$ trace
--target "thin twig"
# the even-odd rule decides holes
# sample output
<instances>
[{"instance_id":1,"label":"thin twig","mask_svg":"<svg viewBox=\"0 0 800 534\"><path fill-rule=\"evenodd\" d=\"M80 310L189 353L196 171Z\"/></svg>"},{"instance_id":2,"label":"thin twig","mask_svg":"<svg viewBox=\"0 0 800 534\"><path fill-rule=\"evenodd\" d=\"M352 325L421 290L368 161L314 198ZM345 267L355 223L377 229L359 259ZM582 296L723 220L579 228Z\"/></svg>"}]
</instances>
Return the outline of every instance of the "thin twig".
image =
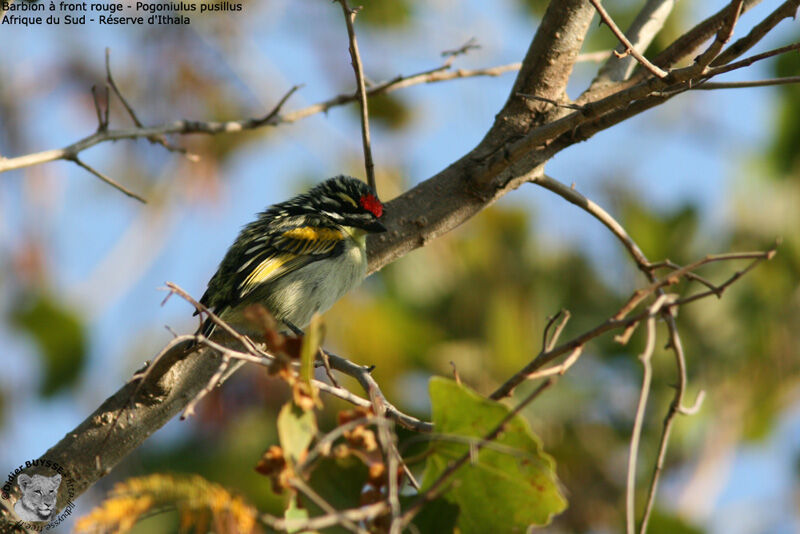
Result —
<instances>
[{"instance_id":1,"label":"thin twig","mask_svg":"<svg viewBox=\"0 0 800 534\"><path fill-rule=\"evenodd\" d=\"M727 8L728 12L726 17L723 20L717 32L715 39L707 49L695 59L694 65L689 68L694 70L699 73L705 72L711 63L720 53L732 36L739 17L742 11L744 0L732 0Z\"/></svg>"},{"instance_id":2,"label":"thin twig","mask_svg":"<svg viewBox=\"0 0 800 534\"><path fill-rule=\"evenodd\" d=\"M664 464L670 435L676 415L680 413L687 415L695 413L700 408L706 393L701 390L698 395L694 406L687 408L682 405L687 382L685 357L681 341L674 318L670 313L665 315L670 337L670 347L675 355L678 372L678 382L673 400L664 420L657 458L654 465L653 473L648 491L648 495L639 530L640 534L645 534L655 500L656 491Z\"/></svg>"},{"instance_id":3,"label":"thin twig","mask_svg":"<svg viewBox=\"0 0 800 534\"><path fill-rule=\"evenodd\" d=\"M354 21L356 16L357 10L351 9L348 5L347 0L338 0L342 7L346 23L349 41L349 48L357 86L357 96L360 102L362 139L365 167L367 182L372 189L377 191L374 170L374 165L372 156L370 136L367 94L364 81L363 66L361 60L354 28Z\"/></svg>"},{"instance_id":4,"label":"thin twig","mask_svg":"<svg viewBox=\"0 0 800 534\"><path fill-rule=\"evenodd\" d=\"M705 278L692 272L686 273L686 278L700 283L708 288L717 292L718 290L717 286ZM673 270L676 270L682 267L667 259L661 262L651 263L649 267L651 271L654 271L661 268L669 268Z\"/></svg>"},{"instance_id":5,"label":"thin twig","mask_svg":"<svg viewBox=\"0 0 800 534\"><path fill-rule=\"evenodd\" d=\"M656 338L656 316L671 297L662 294L648 309L649 315L647 322L647 336L645 348L639 357L643 367L643 377L630 443L626 489L626 525L628 534L635 534L635 487L636 469L639 445L645 412L651 384L652 374L651 359L654 351Z\"/></svg>"},{"instance_id":6,"label":"thin twig","mask_svg":"<svg viewBox=\"0 0 800 534\"><path fill-rule=\"evenodd\" d=\"M259 515L259 520L269 527L278 531L307 532L321 530L341 524L342 518L346 518L350 521L355 523L376 517L386 512L389 509L385 502L380 502L357 508L340 511L333 513L306 519L289 519L279 518L266 514Z\"/></svg>"},{"instance_id":7,"label":"thin twig","mask_svg":"<svg viewBox=\"0 0 800 534\"><path fill-rule=\"evenodd\" d=\"M784 19L789 18L794 18L800 4L800 0L787 0L761 21L752 28L749 33L732 44L715 58L710 65L714 67L729 63L754 46L776 26Z\"/></svg>"},{"instance_id":8,"label":"thin twig","mask_svg":"<svg viewBox=\"0 0 800 534\"><path fill-rule=\"evenodd\" d=\"M647 0L639 11L631 24L625 32L625 36L629 39L634 49L642 53L648 48L656 36L660 32L674 7L676 0ZM636 58L631 55L622 58L617 54L612 54L599 71L597 76L587 91L598 85L622 81L629 77L637 64ZM621 44L614 50L625 53L625 45Z\"/></svg>"},{"instance_id":9,"label":"thin twig","mask_svg":"<svg viewBox=\"0 0 800 534\"><path fill-rule=\"evenodd\" d=\"M800 42L796 42L785 46L780 47L761 53L753 55L738 61L717 67L711 67L706 73L707 77L715 76L743 68L747 67L757 62L790 52L796 50L800 50Z\"/></svg>"},{"instance_id":10,"label":"thin twig","mask_svg":"<svg viewBox=\"0 0 800 534\"><path fill-rule=\"evenodd\" d=\"M563 375L577 360L583 352L583 346L577 346L561 364L545 369L533 372L525 376L525 380L529 381L556 375Z\"/></svg>"},{"instance_id":11,"label":"thin twig","mask_svg":"<svg viewBox=\"0 0 800 534\"><path fill-rule=\"evenodd\" d=\"M516 95L525 98L545 102L555 106L567 109L577 110L581 111L585 108L583 106L575 104L568 102L561 102L545 97L525 93L517 92Z\"/></svg>"},{"instance_id":12,"label":"thin twig","mask_svg":"<svg viewBox=\"0 0 800 534\"><path fill-rule=\"evenodd\" d=\"M97 131L103 131L107 129L108 125L108 112L109 108L108 89L106 85L106 102L105 115L104 115L101 104L99 100L99 95L96 87L94 84L91 89L95 111L98 123L98 127Z\"/></svg>"},{"instance_id":13,"label":"thin twig","mask_svg":"<svg viewBox=\"0 0 800 534\"><path fill-rule=\"evenodd\" d=\"M111 178L95 169L84 162L76 156L74 156L68 160L72 161L79 166L97 177L104 182L125 194L126 195L139 201L145 204L148 202L144 198L128 189Z\"/></svg>"},{"instance_id":14,"label":"thin twig","mask_svg":"<svg viewBox=\"0 0 800 534\"><path fill-rule=\"evenodd\" d=\"M626 53L629 53L650 72L659 78L665 78L669 73L658 67L645 58L627 38L603 7L599 0L589 0L593 5L602 19L620 41L626 48Z\"/></svg>"},{"instance_id":15,"label":"thin twig","mask_svg":"<svg viewBox=\"0 0 800 534\"><path fill-rule=\"evenodd\" d=\"M444 57L454 58L462 55L466 55L469 51L482 48L481 46L477 41L476 37L471 37L466 43L459 47L454 49L447 50L441 51L441 56Z\"/></svg>"},{"instance_id":16,"label":"thin twig","mask_svg":"<svg viewBox=\"0 0 800 534\"><path fill-rule=\"evenodd\" d=\"M766 252L754 252L711 254L707 255L703 258L678 269L661 279L654 282L648 287L637 290L613 318L620 319L624 317L639 305L644 299L653 294L656 290L676 283L688 273L702 266L710 263L743 259L769 259L774 253L774 248ZM717 287L716 294L720 294L720 289Z\"/></svg>"},{"instance_id":17,"label":"thin twig","mask_svg":"<svg viewBox=\"0 0 800 534\"><path fill-rule=\"evenodd\" d=\"M568 341L547 351L541 352L531 361L508 379L490 395L491 399L497 400L510 396L518 385L525 381L529 375L563 354L571 352L576 348L584 345L589 341L609 331L628 328L650 317L650 312L646 309L638 314L623 318L616 318L619 313L580 335L575 337ZM700 265L714 261L726 261L738 259L752 259L751 263L745 268L737 272L722 284L718 286L718 291L709 290L664 304L664 308L670 310L682 305L699 300L723 291L762 261L771 259L775 253L775 248L762 252L722 254L708 256L691 265ZM658 282L634 292L634 296L641 301L648 295L656 292L662 288ZM669 275L681 277L686 275L685 268Z\"/></svg>"},{"instance_id":18,"label":"thin twig","mask_svg":"<svg viewBox=\"0 0 800 534\"><path fill-rule=\"evenodd\" d=\"M9 158L0 159L0 173L62 159L67 159L87 149L104 142L126 139L146 138L164 134L203 134L212 135L238 132L293 123L319 113L323 113L333 108L356 101L358 98L356 93L345 93L301 109L283 114L270 112L266 117L251 118L225 122L186 120L179 120L154 126L112 130L94 133L60 149L55 149ZM520 70L521 62L487 68L448 70L447 66L438 67L407 76L399 76L371 87L367 91L367 96L374 96L421 84L445 82L457 79L477 77L495 77ZM293 88L286 94L291 94ZM281 99L285 101L286 95Z\"/></svg>"},{"instance_id":19,"label":"thin twig","mask_svg":"<svg viewBox=\"0 0 800 534\"><path fill-rule=\"evenodd\" d=\"M800 76L783 77L751 81L727 82L703 82L692 87L692 90L705 90L734 89L760 87L794 84L800 83Z\"/></svg>"},{"instance_id":20,"label":"thin twig","mask_svg":"<svg viewBox=\"0 0 800 534\"><path fill-rule=\"evenodd\" d=\"M131 105L127 101L113 78L110 63L110 47L105 47L105 66L106 70L107 86L111 88L137 127L143 128L143 124L139 119ZM184 155L191 161L199 161L199 156L189 153L187 149L169 143L164 135L153 135L147 137L147 140L154 144L159 144L169 151L180 153ZM108 112L107 110L105 125L108 126Z\"/></svg>"},{"instance_id":21,"label":"thin twig","mask_svg":"<svg viewBox=\"0 0 800 534\"><path fill-rule=\"evenodd\" d=\"M367 394L371 397L376 396L380 399L380 403L385 406L387 417L394 419L407 428L420 432L430 432L433 428L432 423L421 421L409 416L399 418L400 411L386 400L374 378L371 374L372 367L362 366L354 363L347 359L332 353L326 350L330 359L331 367L356 379Z\"/></svg>"},{"instance_id":22,"label":"thin twig","mask_svg":"<svg viewBox=\"0 0 800 534\"><path fill-rule=\"evenodd\" d=\"M549 341L549 330L556 322L566 311L562 309L557 313L551 317L548 318L547 322L543 331L542 340L542 346L541 350L545 351L549 349L551 345ZM566 320L561 322L562 324L566 322ZM570 318L567 316L567 320Z\"/></svg>"},{"instance_id":23,"label":"thin twig","mask_svg":"<svg viewBox=\"0 0 800 534\"><path fill-rule=\"evenodd\" d=\"M357 100L357 93L345 93L301 109L283 114L271 112L264 117L222 122L210 121L180 120L148 127L111 130L96 132L60 149L53 149L10 158L0 158L0 173L58 160L70 158L89 148L101 143L126 139L147 138L155 135L172 134L184 135L189 134L200 134L213 135L246 131L253 129L294 123L308 117ZM476 77L496 77L508 73L518 71L521 67L521 62L485 68L449 70L447 65L409 75L401 75L389 80L378 83L367 90L367 96L375 96L422 84L443 82ZM609 50L579 55L577 61L600 61L609 56ZM282 99L293 92L293 87Z\"/></svg>"},{"instance_id":24,"label":"thin twig","mask_svg":"<svg viewBox=\"0 0 800 534\"><path fill-rule=\"evenodd\" d=\"M253 122L253 127L257 128L263 125L268 124L278 117L283 106L296 91L304 86L300 84L291 87L281 98L277 103L264 117L257 119Z\"/></svg>"},{"instance_id":25,"label":"thin twig","mask_svg":"<svg viewBox=\"0 0 800 534\"><path fill-rule=\"evenodd\" d=\"M347 513L339 512L310 486L303 481L300 477L293 477L290 481L291 486L300 491L307 496L328 515L338 517L338 525L358 534L369 534L369 532L359 526L349 517ZM377 516L368 516L367 518Z\"/></svg>"},{"instance_id":26,"label":"thin twig","mask_svg":"<svg viewBox=\"0 0 800 534\"><path fill-rule=\"evenodd\" d=\"M649 262L639 247L629 235L622 225L600 206L574 189L547 175L542 174L531 179L531 182L555 193L584 210L597 219L617 237L635 261L640 269L647 270Z\"/></svg>"}]
</instances>

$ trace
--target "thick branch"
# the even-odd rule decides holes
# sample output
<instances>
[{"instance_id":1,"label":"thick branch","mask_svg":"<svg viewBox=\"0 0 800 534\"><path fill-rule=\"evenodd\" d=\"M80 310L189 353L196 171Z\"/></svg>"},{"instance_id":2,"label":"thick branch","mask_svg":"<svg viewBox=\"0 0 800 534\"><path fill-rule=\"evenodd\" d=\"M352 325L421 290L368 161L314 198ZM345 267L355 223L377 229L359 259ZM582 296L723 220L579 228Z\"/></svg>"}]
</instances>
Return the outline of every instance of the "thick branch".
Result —
<instances>
[{"instance_id":1,"label":"thick branch","mask_svg":"<svg viewBox=\"0 0 800 534\"><path fill-rule=\"evenodd\" d=\"M156 388L147 389L134 399L139 382L129 382L110 397L84 421L45 453L42 457L65 466L74 485L75 496L79 495L104 476L120 461L143 443L145 439L175 416L205 385L217 370L220 360L207 350L180 359L188 344L177 344L165 357L174 363L160 379ZM66 503L66 485L61 485L58 502L61 507Z\"/></svg>"},{"instance_id":2,"label":"thick branch","mask_svg":"<svg viewBox=\"0 0 800 534\"><path fill-rule=\"evenodd\" d=\"M523 62L522 67L502 111L498 115L494 125L481 144L488 153L496 148L493 142L498 138L506 138L524 133L534 124L544 122L551 113L550 109L539 104L519 97L519 93L527 94L559 101L566 100L566 87L594 13L594 8L585 0L559 0L550 3Z\"/></svg>"}]
</instances>

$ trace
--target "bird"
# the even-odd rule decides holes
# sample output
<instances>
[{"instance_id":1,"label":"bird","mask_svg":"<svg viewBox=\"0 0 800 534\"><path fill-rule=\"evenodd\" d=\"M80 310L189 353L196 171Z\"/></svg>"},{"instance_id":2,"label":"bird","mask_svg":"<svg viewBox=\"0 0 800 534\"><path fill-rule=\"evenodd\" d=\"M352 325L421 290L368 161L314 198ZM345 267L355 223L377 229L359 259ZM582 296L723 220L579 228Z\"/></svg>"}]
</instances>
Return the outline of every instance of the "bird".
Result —
<instances>
[{"instance_id":1,"label":"bird","mask_svg":"<svg viewBox=\"0 0 800 534\"><path fill-rule=\"evenodd\" d=\"M200 302L241 334L253 337L263 336L263 330L251 321L246 311L253 304L262 304L278 322L279 327L298 333L309 324L314 314L323 313L345 294L364 280L367 272L366 236L370 234L385 232L386 228L381 220L385 210L375 191L363 181L348 175L339 175L321 182L307 192L271 206L257 215L256 219L243 227L211 278ZM218 327L208 318L201 328L202 333L210 338Z\"/></svg>"}]
</instances>

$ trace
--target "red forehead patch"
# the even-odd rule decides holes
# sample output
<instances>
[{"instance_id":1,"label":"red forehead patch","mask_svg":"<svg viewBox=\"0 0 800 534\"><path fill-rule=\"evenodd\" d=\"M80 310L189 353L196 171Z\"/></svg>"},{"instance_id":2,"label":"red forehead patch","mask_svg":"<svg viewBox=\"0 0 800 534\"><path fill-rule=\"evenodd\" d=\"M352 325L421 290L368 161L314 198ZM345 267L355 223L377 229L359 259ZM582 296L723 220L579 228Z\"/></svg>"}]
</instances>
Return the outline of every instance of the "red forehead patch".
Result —
<instances>
[{"instance_id":1,"label":"red forehead patch","mask_svg":"<svg viewBox=\"0 0 800 534\"><path fill-rule=\"evenodd\" d=\"M381 203L373 194L368 194L361 197L359 202L362 208L368 211L377 217L381 217L383 211L383 207Z\"/></svg>"}]
</instances>

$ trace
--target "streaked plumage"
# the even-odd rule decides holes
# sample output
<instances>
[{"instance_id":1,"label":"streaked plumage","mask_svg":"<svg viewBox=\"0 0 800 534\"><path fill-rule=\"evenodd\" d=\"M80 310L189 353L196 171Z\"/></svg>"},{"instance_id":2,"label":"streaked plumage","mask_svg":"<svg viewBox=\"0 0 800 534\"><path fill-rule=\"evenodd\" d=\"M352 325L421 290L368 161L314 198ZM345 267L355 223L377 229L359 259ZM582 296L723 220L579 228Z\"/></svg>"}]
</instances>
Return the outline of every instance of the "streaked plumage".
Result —
<instances>
[{"instance_id":1,"label":"streaked plumage","mask_svg":"<svg viewBox=\"0 0 800 534\"><path fill-rule=\"evenodd\" d=\"M201 301L244 334L257 334L241 315L248 304L261 303L280 321L301 328L306 326L315 312L325 312L338 299L363 280L366 274L366 234L385 231L379 220L384 208L372 189L363 182L349 176L337 176L318 185L306 193L270 207L243 228L210 281ZM207 334L211 331L210 324L205 330Z\"/></svg>"}]
</instances>

